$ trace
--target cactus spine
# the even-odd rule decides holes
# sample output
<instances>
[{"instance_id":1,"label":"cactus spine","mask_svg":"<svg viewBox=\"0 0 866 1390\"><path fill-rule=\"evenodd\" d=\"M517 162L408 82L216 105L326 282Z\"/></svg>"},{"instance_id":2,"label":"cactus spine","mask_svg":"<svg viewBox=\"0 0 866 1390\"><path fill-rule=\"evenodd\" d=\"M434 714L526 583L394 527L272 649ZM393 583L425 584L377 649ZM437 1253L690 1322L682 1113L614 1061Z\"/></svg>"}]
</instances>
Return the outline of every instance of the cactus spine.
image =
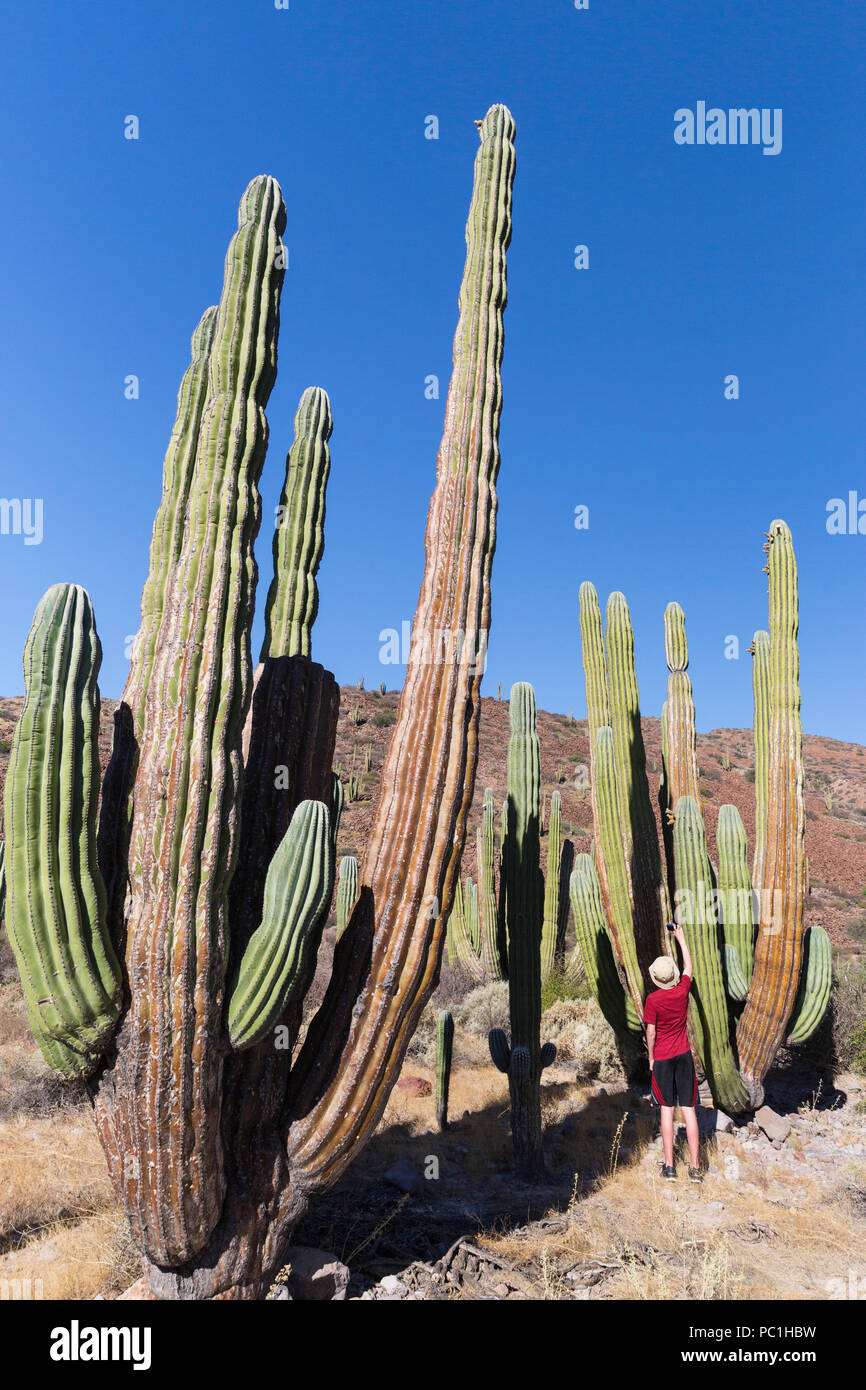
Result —
<instances>
[{"instance_id":1,"label":"cactus spine","mask_svg":"<svg viewBox=\"0 0 866 1390\"><path fill-rule=\"evenodd\" d=\"M443 1010L438 1014L436 1033L436 1077L435 1104L437 1125L440 1132L444 1132L448 1126L448 1108L452 1059L454 1028L453 1017L449 1011Z\"/></svg>"}]
</instances>

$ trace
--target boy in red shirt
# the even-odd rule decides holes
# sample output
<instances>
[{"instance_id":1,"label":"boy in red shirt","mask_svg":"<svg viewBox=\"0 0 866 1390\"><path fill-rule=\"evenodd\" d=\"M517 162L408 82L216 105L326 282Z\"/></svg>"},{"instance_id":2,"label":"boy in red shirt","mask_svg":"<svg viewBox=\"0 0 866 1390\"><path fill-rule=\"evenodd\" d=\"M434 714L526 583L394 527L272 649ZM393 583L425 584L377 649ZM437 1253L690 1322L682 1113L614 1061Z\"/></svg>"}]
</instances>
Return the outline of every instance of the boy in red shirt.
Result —
<instances>
[{"instance_id":1,"label":"boy in red shirt","mask_svg":"<svg viewBox=\"0 0 866 1390\"><path fill-rule=\"evenodd\" d=\"M674 1109L678 1103L684 1116L690 1156L689 1178L697 1184L702 1180L699 1161L699 1129L695 1110L698 1090L694 1064L688 1040L686 1022L692 973L692 962L682 929L679 925L672 931L681 949L683 961L682 980L672 957L659 956L649 968L650 977L657 988L646 997L644 1012L653 1096L661 1108L661 1128L664 1152L663 1177L673 1181L676 1176L673 1159Z\"/></svg>"}]
</instances>

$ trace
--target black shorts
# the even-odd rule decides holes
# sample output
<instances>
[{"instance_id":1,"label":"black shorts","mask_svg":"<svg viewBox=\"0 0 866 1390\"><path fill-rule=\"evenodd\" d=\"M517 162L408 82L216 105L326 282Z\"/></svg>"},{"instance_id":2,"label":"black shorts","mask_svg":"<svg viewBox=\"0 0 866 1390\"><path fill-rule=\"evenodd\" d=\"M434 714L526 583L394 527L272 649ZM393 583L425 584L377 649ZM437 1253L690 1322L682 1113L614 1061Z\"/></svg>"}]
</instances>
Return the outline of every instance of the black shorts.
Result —
<instances>
[{"instance_id":1,"label":"black shorts","mask_svg":"<svg viewBox=\"0 0 866 1390\"><path fill-rule=\"evenodd\" d=\"M676 1057L668 1059L656 1059L651 1078L652 1093L658 1104L668 1107L680 1106L690 1108L695 1107L697 1102L698 1086L692 1054L688 1051Z\"/></svg>"}]
</instances>

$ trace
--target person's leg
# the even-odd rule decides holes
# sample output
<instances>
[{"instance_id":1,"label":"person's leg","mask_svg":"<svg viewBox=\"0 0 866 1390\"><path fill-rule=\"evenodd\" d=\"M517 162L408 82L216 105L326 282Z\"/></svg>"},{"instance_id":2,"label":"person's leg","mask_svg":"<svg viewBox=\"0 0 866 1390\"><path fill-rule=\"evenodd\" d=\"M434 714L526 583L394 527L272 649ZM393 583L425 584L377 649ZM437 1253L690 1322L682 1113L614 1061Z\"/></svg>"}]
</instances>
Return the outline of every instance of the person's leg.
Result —
<instances>
[{"instance_id":1,"label":"person's leg","mask_svg":"<svg viewBox=\"0 0 866 1390\"><path fill-rule=\"evenodd\" d=\"M674 1106L661 1105L661 1131L663 1143L664 1162L667 1167L673 1166L674 1122Z\"/></svg>"},{"instance_id":2,"label":"person's leg","mask_svg":"<svg viewBox=\"0 0 866 1390\"><path fill-rule=\"evenodd\" d=\"M685 1124L690 1157L690 1168L699 1168L699 1128L695 1108L681 1106Z\"/></svg>"}]
</instances>

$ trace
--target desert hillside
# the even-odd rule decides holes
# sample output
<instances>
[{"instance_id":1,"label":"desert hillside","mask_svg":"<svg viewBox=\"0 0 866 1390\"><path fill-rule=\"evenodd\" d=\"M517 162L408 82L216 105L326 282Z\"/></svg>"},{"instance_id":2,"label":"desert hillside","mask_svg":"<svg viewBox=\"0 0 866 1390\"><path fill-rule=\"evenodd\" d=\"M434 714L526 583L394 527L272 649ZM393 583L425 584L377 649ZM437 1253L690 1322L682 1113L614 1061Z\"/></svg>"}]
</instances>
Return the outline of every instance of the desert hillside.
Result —
<instances>
[{"instance_id":1,"label":"desert hillside","mask_svg":"<svg viewBox=\"0 0 866 1390\"><path fill-rule=\"evenodd\" d=\"M866 748L824 737L805 736L807 843L812 887L807 916L809 924L821 923L844 955L857 955L866 943ZM346 781L355 774L359 800L347 801L341 825L339 852L362 854L370 831L379 788L381 768L398 703L398 694L343 687L334 765ZM542 789L549 806L550 792L557 788L562 796L564 833L574 841L576 853L589 850L592 821L589 791L579 785L590 758L584 720L538 710L538 728L542 753ZM697 744L710 853L715 856L715 829L718 807L728 802L739 809L752 846L754 834L753 742L751 730L721 729L698 735ZM482 699L481 728L478 770L463 871L475 875L475 830L480 822L483 790L491 786L500 805L504 797L509 719L507 700ZM0 700L0 790L4 784L9 745L21 705L21 697ZM642 719L651 789L656 789L661 763L661 738L658 718ZM99 752L104 769L111 747L112 715L117 702L103 699Z\"/></svg>"}]
</instances>

